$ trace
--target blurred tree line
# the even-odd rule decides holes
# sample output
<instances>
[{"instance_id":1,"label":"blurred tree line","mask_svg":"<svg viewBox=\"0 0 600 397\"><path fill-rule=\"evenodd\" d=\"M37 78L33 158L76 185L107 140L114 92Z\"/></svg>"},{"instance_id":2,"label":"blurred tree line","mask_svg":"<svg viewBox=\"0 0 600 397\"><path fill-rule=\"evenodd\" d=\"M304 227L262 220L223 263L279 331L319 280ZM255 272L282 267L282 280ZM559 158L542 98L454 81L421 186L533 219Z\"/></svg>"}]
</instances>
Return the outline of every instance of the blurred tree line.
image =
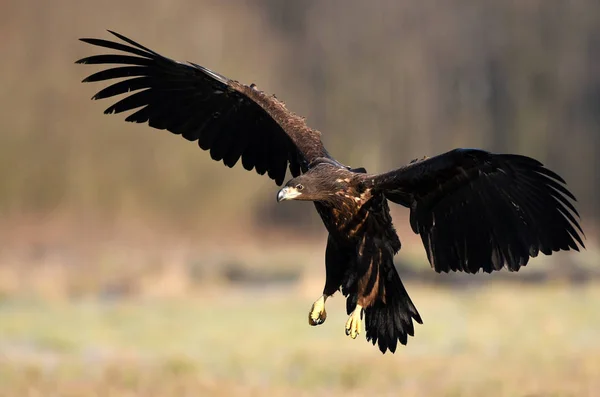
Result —
<instances>
[{"instance_id":1,"label":"blurred tree line","mask_svg":"<svg viewBox=\"0 0 600 397\"><path fill-rule=\"evenodd\" d=\"M329 151L344 163L376 172L400 166L417 157L429 156L458 147L478 147L499 152L512 152L536 157L564 177L579 200L585 228L593 228L600 215L600 3L596 0L460 0L434 1L354 0L304 1L252 0L233 2L184 0L108 1L101 4L71 0L45 2L8 0L3 3L0 80L4 89L0 93L0 215L57 214L113 220L132 216L158 218L177 224L224 225L243 215L248 222L286 224L291 219L311 227L317 223L309 205L274 205L275 188L269 180L238 169L231 170L213 162L194 145L146 127L124 124L122 116L102 116L109 102L93 103L87 100L102 87L80 85L80 80L98 69L73 65L74 60L98 52L76 41L81 36L108 37L105 28L116 30L172 58L193 61L248 84L252 82L283 99L291 110L307 117L309 125L321 130Z\"/></svg>"}]
</instances>

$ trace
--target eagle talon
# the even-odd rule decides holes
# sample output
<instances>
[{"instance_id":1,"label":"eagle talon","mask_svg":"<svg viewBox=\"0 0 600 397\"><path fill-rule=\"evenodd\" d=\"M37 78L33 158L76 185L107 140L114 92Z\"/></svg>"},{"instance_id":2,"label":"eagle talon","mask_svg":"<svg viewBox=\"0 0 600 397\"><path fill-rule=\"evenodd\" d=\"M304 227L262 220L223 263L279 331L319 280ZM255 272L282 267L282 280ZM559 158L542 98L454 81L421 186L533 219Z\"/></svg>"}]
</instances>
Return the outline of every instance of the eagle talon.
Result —
<instances>
[{"instance_id":1,"label":"eagle talon","mask_svg":"<svg viewBox=\"0 0 600 397\"><path fill-rule=\"evenodd\" d=\"M320 298L314 302L309 313L308 317L308 321L311 326L319 325L325 322L327 315L325 308L325 302L328 296L324 295Z\"/></svg>"},{"instance_id":2,"label":"eagle talon","mask_svg":"<svg viewBox=\"0 0 600 397\"><path fill-rule=\"evenodd\" d=\"M355 309L350 316L346 323L345 329L346 335L352 337L350 338L355 339L360 334L362 327L363 309L360 305L356 305Z\"/></svg>"}]
</instances>

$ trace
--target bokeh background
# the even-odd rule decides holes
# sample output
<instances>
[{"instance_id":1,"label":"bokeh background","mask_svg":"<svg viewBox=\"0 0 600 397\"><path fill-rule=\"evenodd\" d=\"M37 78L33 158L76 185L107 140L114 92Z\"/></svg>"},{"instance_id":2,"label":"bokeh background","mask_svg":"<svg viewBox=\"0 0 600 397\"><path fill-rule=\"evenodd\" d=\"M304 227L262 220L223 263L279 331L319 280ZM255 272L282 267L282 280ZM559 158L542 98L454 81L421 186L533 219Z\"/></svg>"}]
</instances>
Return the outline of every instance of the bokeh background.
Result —
<instances>
[{"instance_id":1,"label":"bokeh background","mask_svg":"<svg viewBox=\"0 0 600 397\"><path fill-rule=\"evenodd\" d=\"M444 1L280 0L212 1L186 0L76 1L3 0L0 12L0 396L179 396L312 395L579 396L600 395L600 254L598 247L600 208L600 3L596 1L448 0ZM82 85L79 81L99 68L74 64L75 60L101 51L76 40L80 37L112 38L104 29L114 29L171 58L196 62L228 76L275 94L322 132L325 144L336 158L348 165L383 171L460 146L533 156L564 177L577 198L588 250L537 258L518 273L501 272L493 275L438 275L429 268L420 240L407 225L408 210L394 206L393 215L403 246L396 262L409 292L425 322L396 354L383 356L361 337L354 341L344 336L344 300L338 295L328 303L329 319L317 329L307 326L307 310L322 291L326 234L310 203L275 203L276 186L268 178L214 162L194 144L160 130L124 123L123 116L103 116L108 104L88 101L103 85Z\"/></svg>"}]
</instances>

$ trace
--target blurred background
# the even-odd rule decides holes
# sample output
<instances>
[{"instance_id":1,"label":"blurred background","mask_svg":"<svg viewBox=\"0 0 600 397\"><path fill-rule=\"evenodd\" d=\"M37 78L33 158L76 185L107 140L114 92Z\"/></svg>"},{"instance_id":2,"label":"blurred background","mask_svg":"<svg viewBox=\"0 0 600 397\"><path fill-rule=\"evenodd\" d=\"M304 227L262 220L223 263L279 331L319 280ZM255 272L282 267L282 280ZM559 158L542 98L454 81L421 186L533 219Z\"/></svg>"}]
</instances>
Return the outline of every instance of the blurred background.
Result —
<instances>
[{"instance_id":1,"label":"blurred background","mask_svg":"<svg viewBox=\"0 0 600 397\"><path fill-rule=\"evenodd\" d=\"M600 3L595 0L564 1L458 0L445 1L277 0L215 1L184 0L78 1L4 0L0 6L0 264L0 396L340 395L581 396L600 394L600 252L598 248L600 209ZM103 85L83 85L79 81L100 68L73 64L75 60L104 51L77 41L79 37L113 38L104 29L113 29L171 58L192 61L276 95L321 132L328 150L343 163L376 172L397 168L415 158L434 155L462 146L534 156L566 179L578 202L588 250L537 258L518 273L501 272L491 275L437 274L430 269L419 237L409 229L406 209L395 206L392 213L404 248L396 258L401 276L424 321L406 347L384 357L361 337L354 341L344 336L345 304L339 295L328 302L329 319L317 329L307 326L307 310L322 291L326 234L310 203L275 203L276 186L268 178L214 162L195 145L169 133L123 122L124 115L105 116L101 113L111 102L88 101Z\"/></svg>"}]
</instances>

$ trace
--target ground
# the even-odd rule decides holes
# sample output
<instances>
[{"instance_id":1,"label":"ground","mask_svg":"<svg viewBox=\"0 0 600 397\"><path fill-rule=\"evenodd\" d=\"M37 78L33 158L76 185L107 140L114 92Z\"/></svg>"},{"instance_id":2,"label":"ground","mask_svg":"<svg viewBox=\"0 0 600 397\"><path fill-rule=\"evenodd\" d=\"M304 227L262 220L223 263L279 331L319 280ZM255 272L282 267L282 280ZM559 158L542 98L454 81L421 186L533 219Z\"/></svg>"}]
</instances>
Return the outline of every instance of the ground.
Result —
<instances>
[{"instance_id":1,"label":"ground","mask_svg":"<svg viewBox=\"0 0 600 397\"><path fill-rule=\"evenodd\" d=\"M556 285L528 286L492 282L483 288L454 289L411 284L407 287L424 320L424 325L416 325L416 336L394 354L383 355L364 340L364 332L355 341L345 336L344 325L347 319L343 300L337 295L327 301L328 319L320 327L307 325L306 314L312 301L303 290L241 289L215 290L187 299L152 299L49 301L23 297L4 297L0 306L0 396L201 396L358 396L368 394L380 396L600 396L600 286L596 284L577 286Z\"/></svg>"}]
</instances>

